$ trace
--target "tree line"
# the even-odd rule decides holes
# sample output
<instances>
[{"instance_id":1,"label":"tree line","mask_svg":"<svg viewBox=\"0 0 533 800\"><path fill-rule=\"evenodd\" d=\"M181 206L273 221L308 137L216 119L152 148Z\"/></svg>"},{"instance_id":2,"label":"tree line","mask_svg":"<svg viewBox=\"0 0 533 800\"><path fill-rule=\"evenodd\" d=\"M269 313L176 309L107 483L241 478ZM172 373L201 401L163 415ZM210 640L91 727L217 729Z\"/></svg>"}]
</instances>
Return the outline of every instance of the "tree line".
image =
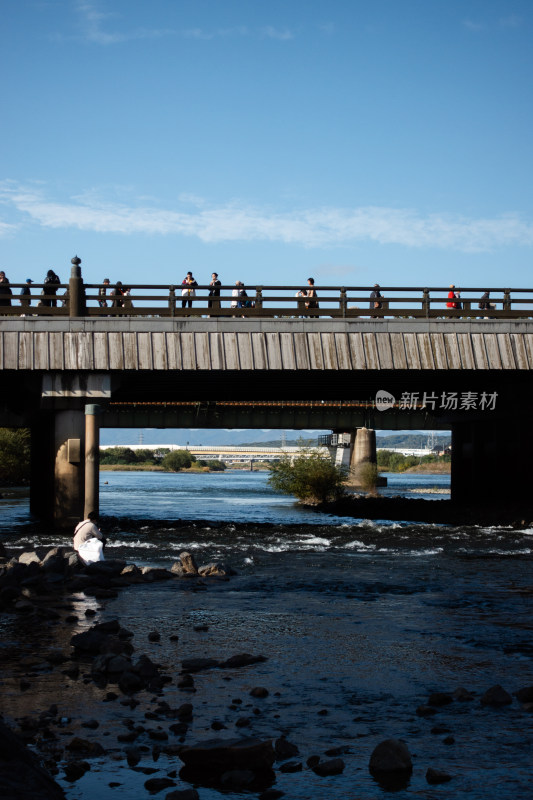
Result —
<instances>
[{"instance_id":1,"label":"tree line","mask_svg":"<svg viewBox=\"0 0 533 800\"><path fill-rule=\"evenodd\" d=\"M440 463L449 463L451 460L451 456L448 452L442 456L431 455L421 456L405 455L398 452L387 450L377 450L377 463L379 469L390 472L403 472L410 468L421 464Z\"/></svg>"},{"instance_id":2,"label":"tree line","mask_svg":"<svg viewBox=\"0 0 533 800\"><path fill-rule=\"evenodd\" d=\"M211 459L207 460L199 459L187 450L172 450L163 447L156 450L148 449L139 449L133 450L127 447L112 447L100 450L100 464L114 466L126 465L153 466L160 466L163 470L175 472L190 468L194 465L199 468L207 468L213 471L222 471L226 469L225 464L219 460Z\"/></svg>"}]
</instances>

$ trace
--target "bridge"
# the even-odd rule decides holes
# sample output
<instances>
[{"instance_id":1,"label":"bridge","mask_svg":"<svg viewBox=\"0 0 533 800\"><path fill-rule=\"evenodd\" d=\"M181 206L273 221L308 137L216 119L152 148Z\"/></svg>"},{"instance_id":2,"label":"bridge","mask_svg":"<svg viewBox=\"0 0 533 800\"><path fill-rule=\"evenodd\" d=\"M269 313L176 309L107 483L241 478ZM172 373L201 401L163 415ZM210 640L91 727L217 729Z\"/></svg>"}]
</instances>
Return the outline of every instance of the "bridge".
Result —
<instances>
[{"instance_id":1,"label":"bridge","mask_svg":"<svg viewBox=\"0 0 533 800\"><path fill-rule=\"evenodd\" d=\"M347 447L337 457L353 463L373 456L376 429L443 429L452 431L452 498L457 502L485 504L499 497L529 498L533 356L533 290L490 290L499 305L489 311L476 308L446 309L445 288L437 309L432 302L438 290L423 290L416 304L413 290L403 289L410 303L386 309L349 309L351 292L341 286L331 295L331 307L320 305L320 316L303 307L295 309L295 296L284 291L290 311L276 298L266 314L265 304L248 309L217 308L182 309L165 307L164 313L154 313L154 305L133 309L90 306L78 265L74 263L67 306L34 308L23 318L15 304L0 309L0 425L30 427L32 434L31 510L56 524L69 524L98 503L98 432L101 427L141 427L327 429L346 436ZM469 290L472 297L482 295L481 288Z\"/></svg>"},{"instance_id":2,"label":"bridge","mask_svg":"<svg viewBox=\"0 0 533 800\"><path fill-rule=\"evenodd\" d=\"M151 450L155 452L165 450L186 450L198 459L205 460L214 459L229 463L240 462L255 462L278 461L285 457L293 458L302 453L302 449L297 446L272 447L229 445L193 445L159 444L155 445L144 444L140 445L100 445L100 449L104 450L116 447L126 447L132 450ZM325 447L314 447L310 449L323 453L324 457L329 457L329 450Z\"/></svg>"}]
</instances>

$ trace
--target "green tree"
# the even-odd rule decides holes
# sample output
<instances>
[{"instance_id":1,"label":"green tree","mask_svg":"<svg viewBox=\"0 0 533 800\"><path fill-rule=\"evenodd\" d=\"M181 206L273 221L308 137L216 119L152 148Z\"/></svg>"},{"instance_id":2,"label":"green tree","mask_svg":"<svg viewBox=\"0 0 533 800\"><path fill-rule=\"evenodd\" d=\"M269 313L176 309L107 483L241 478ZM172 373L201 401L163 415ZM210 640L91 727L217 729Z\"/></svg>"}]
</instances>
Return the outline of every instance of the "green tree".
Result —
<instances>
[{"instance_id":1,"label":"green tree","mask_svg":"<svg viewBox=\"0 0 533 800\"><path fill-rule=\"evenodd\" d=\"M30 475L30 435L28 429L16 429L0 428L0 481L12 483L17 483L23 481L28 480Z\"/></svg>"},{"instance_id":2,"label":"green tree","mask_svg":"<svg viewBox=\"0 0 533 800\"><path fill-rule=\"evenodd\" d=\"M334 464L331 459L322 455L319 451L309 448L302 448L293 460L286 455L269 467L270 473L268 481L273 488L285 494L293 495L300 500L314 503L337 499L344 493L344 486L347 476L347 470Z\"/></svg>"},{"instance_id":3,"label":"green tree","mask_svg":"<svg viewBox=\"0 0 533 800\"><path fill-rule=\"evenodd\" d=\"M211 471L222 471L226 470L226 466L223 461L217 460L209 460L207 461L207 465Z\"/></svg>"},{"instance_id":4,"label":"green tree","mask_svg":"<svg viewBox=\"0 0 533 800\"><path fill-rule=\"evenodd\" d=\"M130 464L138 462L134 451L129 448L121 447L110 447L100 451L100 463L112 465Z\"/></svg>"},{"instance_id":5,"label":"green tree","mask_svg":"<svg viewBox=\"0 0 533 800\"><path fill-rule=\"evenodd\" d=\"M166 454L162 460L161 464L166 471L172 471L176 472L181 470L190 468L191 464L197 459L187 450L175 450Z\"/></svg>"},{"instance_id":6,"label":"green tree","mask_svg":"<svg viewBox=\"0 0 533 800\"><path fill-rule=\"evenodd\" d=\"M377 462L378 466L383 468L388 469L390 465L390 460L393 453L389 450L377 450Z\"/></svg>"},{"instance_id":7,"label":"green tree","mask_svg":"<svg viewBox=\"0 0 533 800\"><path fill-rule=\"evenodd\" d=\"M154 456L154 451L147 449L138 449L135 451L136 463L142 463L155 464L156 460Z\"/></svg>"}]
</instances>

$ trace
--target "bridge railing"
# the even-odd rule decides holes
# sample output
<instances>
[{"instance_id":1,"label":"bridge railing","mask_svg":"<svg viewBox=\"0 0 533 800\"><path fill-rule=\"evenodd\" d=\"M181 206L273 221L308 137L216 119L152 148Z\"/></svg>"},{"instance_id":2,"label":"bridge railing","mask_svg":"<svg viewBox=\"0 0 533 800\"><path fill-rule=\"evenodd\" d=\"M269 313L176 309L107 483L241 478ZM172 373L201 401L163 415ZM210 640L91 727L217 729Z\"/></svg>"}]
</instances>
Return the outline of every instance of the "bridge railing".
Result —
<instances>
[{"instance_id":1,"label":"bridge railing","mask_svg":"<svg viewBox=\"0 0 533 800\"><path fill-rule=\"evenodd\" d=\"M246 296L234 297L235 285L219 286L220 296L209 296L209 285L197 285L194 296L182 296L182 285L138 284L128 285L131 295L111 295L109 286L102 284L85 284L79 275L72 278L68 284L59 284L55 294L45 294L49 289L43 284L31 284L31 295L20 295L18 291L27 284L10 284L11 295L0 292L0 316L63 317L125 317L292 318L311 319L323 317L332 318L370 318L376 320L384 318L461 319L477 318L494 319L533 318L533 288L491 288L489 300L482 299L486 289L476 287L456 288L461 298L454 301L448 298L449 287L380 287L381 297L375 300L370 297L374 287L362 286L315 286L317 307L310 298L297 294L307 288L299 285L245 286ZM105 298L99 292L106 289ZM461 306L452 308L449 303Z\"/></svg>"}]
</instances>

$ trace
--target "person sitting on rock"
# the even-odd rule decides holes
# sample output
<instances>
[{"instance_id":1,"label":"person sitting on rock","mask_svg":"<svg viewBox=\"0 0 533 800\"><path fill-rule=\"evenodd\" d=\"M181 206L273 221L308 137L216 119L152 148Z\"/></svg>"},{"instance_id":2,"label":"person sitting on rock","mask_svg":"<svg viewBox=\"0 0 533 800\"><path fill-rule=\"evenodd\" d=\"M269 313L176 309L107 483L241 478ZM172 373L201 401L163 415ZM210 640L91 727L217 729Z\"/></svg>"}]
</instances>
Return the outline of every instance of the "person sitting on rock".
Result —
<instances>
[{"instance_id":1,"label":"person sitting on rock","mask_svg":"<svg viewBox=\"0 0 533 800\"><path fill-rule=\"evenodd\" d=\"M86 519L80 522L76 527L74 533L73 547L85 565L104 560L103 550L105 543L105 539L97 525L98 519L98 513L91 511Z\"/></svg>"}]
</instances>

